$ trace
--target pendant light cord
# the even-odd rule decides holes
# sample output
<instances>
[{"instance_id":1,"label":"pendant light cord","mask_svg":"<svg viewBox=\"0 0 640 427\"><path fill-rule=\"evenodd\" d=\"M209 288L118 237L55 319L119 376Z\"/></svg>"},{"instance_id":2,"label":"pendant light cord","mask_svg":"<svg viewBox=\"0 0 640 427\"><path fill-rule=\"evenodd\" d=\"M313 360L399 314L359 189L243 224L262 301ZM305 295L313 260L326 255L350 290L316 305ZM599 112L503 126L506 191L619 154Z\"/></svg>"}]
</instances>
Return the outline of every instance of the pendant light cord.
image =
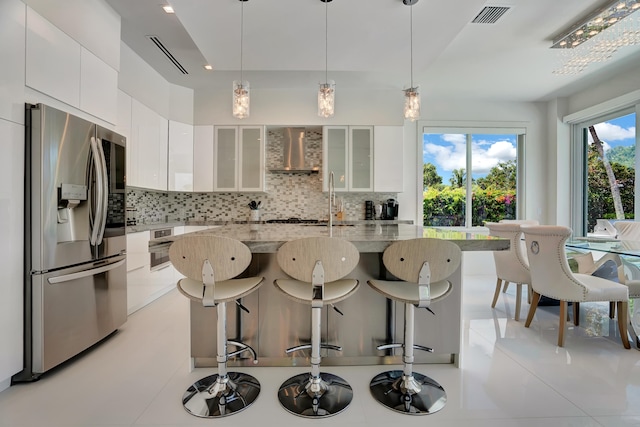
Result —
<instances>
[{"instance_id":1,"label":"pendant light cord","mask_svg":"<svg viewBox=\"0 0 640 427\"><path fill-rule=\"evenodd\" d=\"M240 84L243 85L243 33L243 28L244 12L243 14L244 6L244 2L247 0L240 0L241 4L241 36L240 57Z\"/></svg>"},{"instance_id":2,"label":"pendant light cord","mask_svg":"<svg viewBox=\"0 0 640 427\"><path fill-rule=\"evenodd\" d=\"M325 6L325 83L328 83L328 0L324 0Z\"/></svg>"},{"instance_id":3,"label":"pendant light cord","mask_svg":"<svg viewBox=\"0 0 640 427\"><path fill-rule=\"evenodd\" d=\"M411 4L410 7L410 65L411 85L411 89L413 92L413 4Z\"/></svg>"}]
</instances>

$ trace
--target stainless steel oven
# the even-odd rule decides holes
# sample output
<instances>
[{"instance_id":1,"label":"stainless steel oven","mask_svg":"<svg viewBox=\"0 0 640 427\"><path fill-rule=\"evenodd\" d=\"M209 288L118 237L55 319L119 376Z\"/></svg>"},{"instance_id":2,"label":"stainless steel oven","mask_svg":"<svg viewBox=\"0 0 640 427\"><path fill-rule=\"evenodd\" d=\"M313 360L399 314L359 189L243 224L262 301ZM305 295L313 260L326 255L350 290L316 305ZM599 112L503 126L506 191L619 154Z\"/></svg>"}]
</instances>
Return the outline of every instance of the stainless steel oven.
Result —
<instances>
[{"instance_id":1,"label":"stainless steel oven","mask_svg":"<svg viewBox=\"0 0 640 427\"><path fill-rule=\"evenodd\" d=\"M170 265L169 253L167 248L167 251L157 252L150 252L150 270L154 271L162 269ZM153 239L156 239L173 235L173 228L168 228L164 229L152 230Z\"/></svg>"}]
</instances>

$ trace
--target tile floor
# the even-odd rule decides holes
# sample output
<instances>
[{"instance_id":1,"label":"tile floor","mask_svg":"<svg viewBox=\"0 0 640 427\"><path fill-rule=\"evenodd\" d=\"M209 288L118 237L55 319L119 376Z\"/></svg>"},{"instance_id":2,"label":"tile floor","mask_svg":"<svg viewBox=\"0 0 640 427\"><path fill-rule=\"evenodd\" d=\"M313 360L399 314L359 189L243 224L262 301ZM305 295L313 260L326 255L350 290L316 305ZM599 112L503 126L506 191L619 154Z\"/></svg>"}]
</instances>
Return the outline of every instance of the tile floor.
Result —
<instances>
[{"instance_id":1,"label":"tile floor","mask_svg":"<svg viewBox=\"0 0 640 427\"><path fill-rule=\"evenodd\" d=\"M513 320L515 288L502 295L495 310L489 308L495 281L494 276L466 276L464 280L464 329L461 368L450 365L419 365L416 370L429 375L444 386L448 394L448 403L442 411L428 416L410 416L393 413L372 400L367 387L370 378L382 369L378 366L352 367L332 367L331 371L348 379L354 390L354 401L344 413L324 420L307 420L290 415L281 408L275 397L278 385L300 368L247 367L263 384L261 394L252 407L231 417L214 420L199 419L186 413L180 403L181 394L191 382L208 374L212 369L199 369L189 372L188 351L188 302L174 290L131 316L120 332L98 347L45 376L36 383L16 385L0 393L0 426L102 426L157 426L167 427L209 425L225 426L308 425L315 423L334 426L369 427L396 425L401 422L406 426L511 426L534 427L563 426L640 426L640 350L624 350L616 333L616 324L608 321L608 305L586 304L581 305L581 327L568 330L565 348L557 348L557 308L540 308L530 329ZM523 314L529 310L523 301Z\"/></svg>"}]
</instances>

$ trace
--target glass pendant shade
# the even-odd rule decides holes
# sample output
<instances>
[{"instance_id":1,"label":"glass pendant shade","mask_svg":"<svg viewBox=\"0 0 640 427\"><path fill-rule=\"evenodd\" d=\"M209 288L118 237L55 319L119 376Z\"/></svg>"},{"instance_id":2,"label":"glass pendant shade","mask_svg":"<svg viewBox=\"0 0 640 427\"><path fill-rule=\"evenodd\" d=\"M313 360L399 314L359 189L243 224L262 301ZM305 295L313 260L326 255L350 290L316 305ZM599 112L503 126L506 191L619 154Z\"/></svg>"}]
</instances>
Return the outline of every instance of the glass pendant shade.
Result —
<instances>
[{"instance_id":1,"label":"glass pendant shade","mask_svg":"<svg viewBox=\"0 0 640 427\"><path fill-rule=\"evenodd\" d=\"M420 115L420 95L416 88L410 88L405 90L404 118L413 121L419 119Z\"/></svg>"},{"instance_id":2,"label":"glass pendant shade","mask_svg":"<svg viewBox=\"0 0 640 427\"><path fill-rule=\"evenodd\" d=\"M233 82L233 105L232 109L233 117L241 119L248 118L250 114L250 86L248 81L237 81L237 80Z\"/></svg>"},{"instance_id":3,"label":"glass pendant shade","mask_svg":"<svg viewBox=\"0 0 640 427\"><path fill-rule=\"evenodd\" d=\"M319 88L318 95L318 114L320 117L329 118L334 116L335 108L335 81L330 80L325 83L321 83Z\"/></svg>"}]
</instances>

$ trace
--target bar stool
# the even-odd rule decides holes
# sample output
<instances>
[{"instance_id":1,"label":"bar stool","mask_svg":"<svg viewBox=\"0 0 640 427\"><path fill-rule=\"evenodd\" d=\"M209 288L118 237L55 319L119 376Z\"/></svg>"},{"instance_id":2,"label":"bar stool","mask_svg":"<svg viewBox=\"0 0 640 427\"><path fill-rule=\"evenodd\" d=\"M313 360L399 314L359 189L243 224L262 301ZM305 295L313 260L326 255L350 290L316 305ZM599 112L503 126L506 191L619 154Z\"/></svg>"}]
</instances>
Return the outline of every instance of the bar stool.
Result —
<instances>
[{"instance_id":1,"label":"bar stool","mask_svg":"<svg viewBox=\"0 0 640 427\"><path fill-rule=\"evenodd\" d=\"M429 307L430 303L446 297L452 291L452 284L446 279L458 269L461 262L461 251L457 245L446 240L427 238L420 238L395 242L383 252L383 263L386 269L400 280L396 281L378 280L369 280L368 285L389 299L404 303L404 342L387 344L378 346L378 351L394 348L403 348L403 370L392 370L381 373L373 378L370 383L370 391L375 399L388 408L401 413L416 415L421 415L433 413L443 408L446 402L446 393L443 387L434 380L422 374L413 372L414 349L433 352L431 348L414 344L414 307L425 308L433 313Z\"/></svg>"},{"instance_id":2,"label":"bar stool","mask_svg":"<svg viewBox=\"0 0 640 427\"><path fill-rule=\"evenodd\" d=\"M192 300L202 302L204 307L215 307L217 311L217 373L198 380L187 389L182 398L184 408L192 415L204 418L212 418L230 415L243 410L254 402L260 391L260 385L257 379L250 375L238 372L227 372L227 360L246 351L250 352L257 364L256 352L249 346L240 342L227 340L226 331L226 303L234 301L244 310L248 312L237 300L256 290L263 281L264 277L251 277L234 279L248 267L252 257L249 248L241 242L233 239L215 236L189 236L176 241L170 246L169 255L174 267L186 277L180 280L177 285L180 292ZM229 344L237 349L230 353L226 352Z\"/></svg>"},{"instance_id":3,"label":"bar stool","mask_svg":"<svg viewBox=\"0 0 640 427\"><path fill-rule=\"evenodd\" d=\"M342 279L355 268L359 261L359 250L350 242L342 239L329 237L310 237L287 242L280 247L276 256L280 268L292 278L278 279L274 281L275 286L286 295L296 301L311 305L311 344L300 345L286 350L287 354L304 349L311 349L310 365L312 371L291 377L280 386L277 397L286 410L296 415L309 418L332 416L343 411L350 404L353 395L351 386L342 378L330 373L320 372L320 348L341 351L341 347L335 345L321 344L321 321L322 307L327 304L332 305L352 295L358 287L358 279Z\"/></svg>"}]
</instances>

